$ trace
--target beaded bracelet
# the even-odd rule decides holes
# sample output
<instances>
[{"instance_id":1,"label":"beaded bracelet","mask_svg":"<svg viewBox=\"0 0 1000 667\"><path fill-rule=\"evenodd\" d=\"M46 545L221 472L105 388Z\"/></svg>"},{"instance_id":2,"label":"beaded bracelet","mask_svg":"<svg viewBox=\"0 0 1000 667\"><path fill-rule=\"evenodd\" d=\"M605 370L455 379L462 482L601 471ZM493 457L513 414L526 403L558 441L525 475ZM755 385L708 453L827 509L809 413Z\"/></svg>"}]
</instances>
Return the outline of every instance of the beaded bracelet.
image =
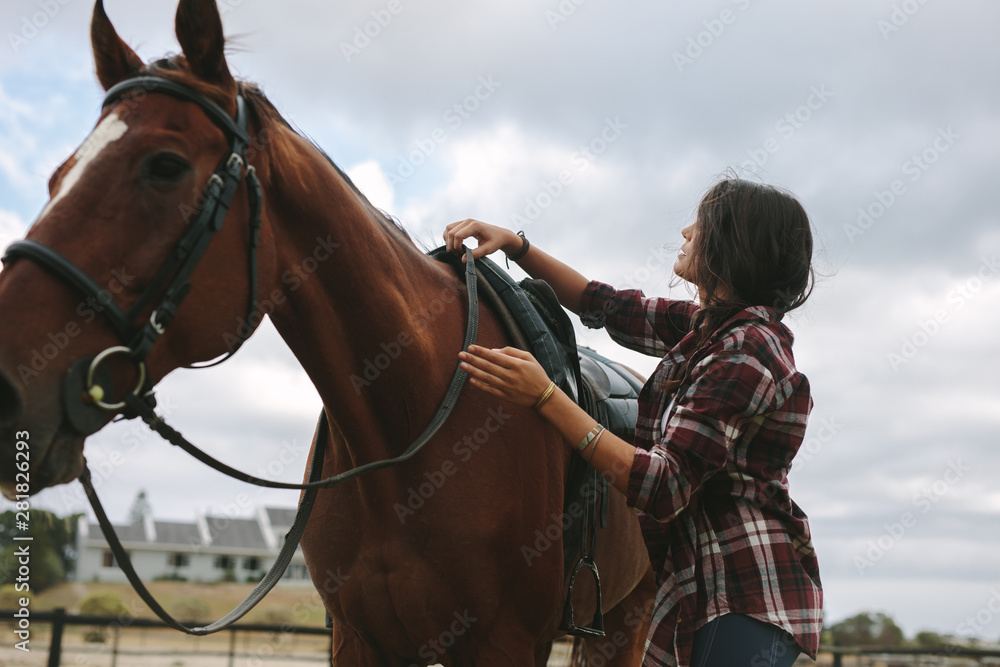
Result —
<instances>
[{"instance_id":1,"label":"beaded bracelet","mask_svg":"<svg viewBox=\"0 0 1000 667\"><path fill-rule=\"evenodd\" d=\"M506 254L507 268L510 268L509 261L517 261L524 257L531 245L522 231L517 232L517 235L521 237L522 241L521 248L513 254Z\"/></svg>"}]
</instances>

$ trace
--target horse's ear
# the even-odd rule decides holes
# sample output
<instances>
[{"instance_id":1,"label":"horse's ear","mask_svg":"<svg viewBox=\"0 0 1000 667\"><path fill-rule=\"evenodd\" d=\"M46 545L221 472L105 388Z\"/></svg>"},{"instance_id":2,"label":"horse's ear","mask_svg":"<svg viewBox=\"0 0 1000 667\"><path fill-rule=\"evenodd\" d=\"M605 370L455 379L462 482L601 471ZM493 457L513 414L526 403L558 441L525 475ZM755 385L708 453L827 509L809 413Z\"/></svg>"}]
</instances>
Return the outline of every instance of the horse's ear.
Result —
<instances>
[{"instance_id":1,"label":"horse's ear","mask_svg":"<svg viewBox=\"0 0 1000 667\"><path fill-rule=\"evenodd\" d=\"M235 91L236 85L227 65L224 53L225 42L220 14L215 0L180 0L175 21L176 35L191 71L202 80Z\"/></svg>"},{"instance_id":2,"label":"horse's ear","mask_svg":"<svg viewBox=\"0 0 1000 667\"><path fill-rule=\"evenodd\" d=\"M128 45L123 42L116 32L105 11L102 0L96 0L91 27L91 36L97 76L106 91L123 80L137 76L144 65L142 61Z\"/></svg>"}]
</instances>

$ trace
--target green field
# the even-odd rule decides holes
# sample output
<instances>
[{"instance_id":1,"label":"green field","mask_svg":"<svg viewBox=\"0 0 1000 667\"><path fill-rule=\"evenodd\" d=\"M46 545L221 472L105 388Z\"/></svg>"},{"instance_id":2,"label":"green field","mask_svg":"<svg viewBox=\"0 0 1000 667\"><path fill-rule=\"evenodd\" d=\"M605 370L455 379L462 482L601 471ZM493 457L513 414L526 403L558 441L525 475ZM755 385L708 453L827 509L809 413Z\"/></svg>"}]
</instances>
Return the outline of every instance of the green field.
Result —
<instances>
[{"instance_id":1,"label":"green field","mask_svg":"<svg viewBox=\"0 0 1000 667\"><path fill-rule=\"evenodd\" d=\"M206 623L222 617L240 602L254 586L250 584L228 583L209 584L164 581L146 583L152 594L167 611L184 619ZM299 626L322 626L325 621L324 609L318 594L313 587L283 587L279 585L272 590L256 608L243 618L243 622L283 624L288 623ZM128 583L62 583L61 584L31 597L31 610L35 612L63 608L69 613L78 613L80 605L90 594L111 592L118 596L136 618L156 618Z\"/></svg>"}]
</instances>

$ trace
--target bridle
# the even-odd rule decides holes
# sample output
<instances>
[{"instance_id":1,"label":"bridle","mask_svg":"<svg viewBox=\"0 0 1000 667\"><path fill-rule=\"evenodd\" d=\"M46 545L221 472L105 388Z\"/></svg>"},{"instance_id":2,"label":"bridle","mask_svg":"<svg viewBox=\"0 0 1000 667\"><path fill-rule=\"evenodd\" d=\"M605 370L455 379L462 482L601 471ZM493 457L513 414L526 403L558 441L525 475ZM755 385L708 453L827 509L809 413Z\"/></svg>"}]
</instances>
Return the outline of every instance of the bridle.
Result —
<instances>
[{"instance_id":1,"label":"bridle","mask_svg":"<svg viewBox=\"0 0 1000 667\"><path fill-rule=\"evenodd\" d=\"M11 244L2 259L5 265L21 258L27 258L42 266L85 297L96 299L102 304L102 311L121 344L107 349L94 357L77 360L64 380L64 406L71 424L81 435L90 435L103 427L108 412L126 408L126 402L109 403L104 400L113 394L111 379L102 362L114 355L126 355L137 370L139 380L131 395L149 397L151 387L145 363L153 347L173 319L191 287L190 278L215 234L221 227L239 186L245 177L249 207L248 275L249 279L248 322L253 313L257 286L256 256L261 219L261 186L253 166L247 165L246 152L249 142L247 108L242 95L237 95L237 117L235 121L215 103L185 85L158 77L145 76L125 80L108 90L102 106L106 108L128 96L157 92L197 104L214 123L225 132L230 142L230 149L208 180L200 199L201 203L186 231L163 265L126 313L88 276L68 259L38 241L26 239ZM222 358L203 367L215 365L231 357L247 339L250 332L244 330L237 341ZM142 313L154 302L155 307L148 319L136 323Z\"/></svg>"},{"instance_id":2,"label":"bridle","mask_svg":"<svg viewBox=\"0 0 1000 667\"><path fill-rule=\"evenodd\" d=\"M121 343L92 356L79 359L71 365L63 382L63 406L71 426L85 437L101 429L111 412L123 411L123 418L141 417L154 431L207 465L240 481L271 488L304 490L294 522L272 567L245 600L222 619L203 627L188 627L175 620L153 598L136 573L95 492L86 461L80 478L113 556L139 595L165 623L188 634L203 635L221 631L246 614L281 578L299 543L318 489L331 488L366 473L396 465L412 458L430 441L451 414L468 375L457 366L438 410L422 434L397 457L371 462L325 479L320 479L326 446L327 422L325 408L319 417L306 484L296 484L266 480L241 472L207 455L168 425L154 411L153 385L146 368L146 359L191 289L190 278L216 232L220 229L241 182L246 181L249 206L248 271L249 275L248 324L255 308L257 281L256 254L261 224L262 189L253 166L247 164L246 151L249 144L248 115L243 95L236 96L237 115L235 121L214 102L183 84L158 77L144 76L125 80L107 91L104 108L134 93L159 92L197 105L229 138L231 148L207 182L192 222L162 267L126 313L89 276L64 256L38 241L26 239L10 244L1 260L6 266L21 258L31 260L86 297L99 299L106 319ZM124 355L137 367L138 385L115 404L104 401L113 394L111 374L103 362L114 355ZM466 250L465 278L469 312L463 350L476 341L478 328L478 303L475 262L471 250ZM224 356L197 369L216 365L230 358L250 336L249 326ZM141 321L140 315L152 304L156 303L149 318Z\"/></svg>"}]
</instances>

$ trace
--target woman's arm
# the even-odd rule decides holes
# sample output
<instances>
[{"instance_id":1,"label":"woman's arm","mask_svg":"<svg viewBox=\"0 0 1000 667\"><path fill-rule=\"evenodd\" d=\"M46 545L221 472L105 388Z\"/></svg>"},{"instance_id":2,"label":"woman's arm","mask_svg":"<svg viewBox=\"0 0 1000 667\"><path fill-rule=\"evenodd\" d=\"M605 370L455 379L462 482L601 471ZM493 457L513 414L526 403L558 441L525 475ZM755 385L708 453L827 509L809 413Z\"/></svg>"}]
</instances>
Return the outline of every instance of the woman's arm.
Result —
<instances>
[{"instance_id":1,"label":"woman's arm","mask_svg":"<svg viewBox=\"0 0 1000 667\"><path fill-rule=\"evenodd\" d=\"M572 268L531 245L527 253L516 261L522 269L532 277L546 281L554 290L561 304L574 313L580 313L582 295L590 281ZM463 240L474 237L478 242L478 246L473 251L473 257L479 258L499 250L508 255L516 254L522 247L522 237L509 230L472 219L469 219L447 225L444 235L447 249L456 253L461 252Z\"/></svg>"},{"instance_id":2,"label":"woman's arm","mask_svg":"<svg viewBox=\"0 0 1000 667\"><path fill-rule=\"evenodd\" d=\"M474 386L523 407L533 406L550 382L544 370L529 353L515 348L495 350L470 345L468 353L459 353L463 369L470 374L469 382ZM604 431L597 442L584 449L581 455L618 490L627 496L629 480L636 448L608 431ZM539 409L539 414L559 430L567 444L576 446L598 423L557 387L549 399Z\"/></svg>"}]
</instances>

